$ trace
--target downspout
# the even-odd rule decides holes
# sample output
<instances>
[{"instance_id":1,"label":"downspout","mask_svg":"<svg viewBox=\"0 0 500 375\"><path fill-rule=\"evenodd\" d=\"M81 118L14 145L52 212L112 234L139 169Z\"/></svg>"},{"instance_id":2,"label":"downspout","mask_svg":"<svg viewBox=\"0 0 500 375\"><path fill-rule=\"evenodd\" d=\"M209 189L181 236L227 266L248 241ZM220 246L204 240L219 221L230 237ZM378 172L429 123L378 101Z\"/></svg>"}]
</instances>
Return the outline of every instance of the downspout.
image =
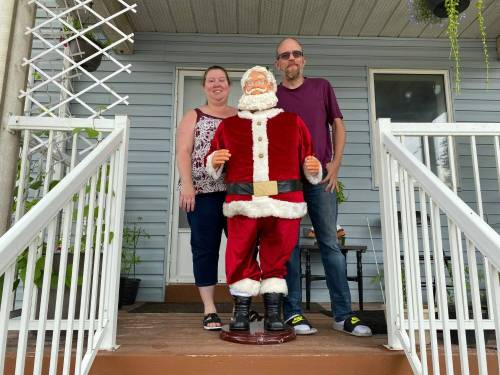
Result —
<instances>
[{"instance_id":1,"label":"downspout","mask_svg":"<svg viewBox=\"0 0 500 375\"><path fill-rule=\"evenodd\" d=\"M10 222L13 192L16 175L19 152L19 134L8 131L7 127L9 114L23 115L24 99L18 99L19 91L25 88L28 74L28 66L21 66L22 59L30 56L32 43L31 34L25 35L26 27L34 27L36 12L36 6L31 4L26 0L1 0L0 5L0 237L9 228Z\"/></svg>"}]
</instances>

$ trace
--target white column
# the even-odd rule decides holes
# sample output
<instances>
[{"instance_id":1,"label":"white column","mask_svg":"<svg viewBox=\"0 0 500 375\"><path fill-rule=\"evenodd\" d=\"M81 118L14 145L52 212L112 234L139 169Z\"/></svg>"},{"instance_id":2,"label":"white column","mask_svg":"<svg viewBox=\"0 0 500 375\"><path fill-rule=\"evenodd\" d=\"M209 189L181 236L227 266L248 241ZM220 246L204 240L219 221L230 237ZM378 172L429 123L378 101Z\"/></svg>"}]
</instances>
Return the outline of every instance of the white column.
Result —
<instances>
[{"instance_id":1,"label":"white column","mask_svg":"<svg viewBox=\"0 0 500 375\"><path fill-rule=\"evenodd\" d=\"M31 47L31 35L25 35L25 29L34 25L36 11L36 5L28 4L28 0L1 0L0 5L0 148L1 152L0 163L0 186L2 186L0 197L0 236L6 231L10 223L10 219L13 189L15 181L19 147L19 135L12 133L7 130L8 117L10 113L22 115L24 100L18 99L18 92L26 86L28 68L21 66L22 58L30 55Z\"/></svg>"}]
</instances>

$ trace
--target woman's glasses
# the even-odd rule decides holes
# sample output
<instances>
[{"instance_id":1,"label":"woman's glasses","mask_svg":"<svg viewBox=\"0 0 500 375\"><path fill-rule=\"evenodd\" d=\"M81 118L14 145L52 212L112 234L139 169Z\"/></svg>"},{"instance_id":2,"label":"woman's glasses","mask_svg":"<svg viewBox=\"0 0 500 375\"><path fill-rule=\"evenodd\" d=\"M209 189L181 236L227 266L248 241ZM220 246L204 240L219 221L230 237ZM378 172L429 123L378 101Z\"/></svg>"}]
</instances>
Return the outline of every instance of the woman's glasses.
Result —
<instances>
[{"instance_id":1,"label":"woman's glasses","mask_svg":"<svg viewBox=\"0 0 500 375\"><path fill-rule=\"evenodd\" d=\"M298 58L303 56L303 51L297 50L293 50L295 51L288 52L284 52L278 55L277 58L279 60L287 60L289 59L291 55L295 58Z\"/></svg>"}]
</instances>

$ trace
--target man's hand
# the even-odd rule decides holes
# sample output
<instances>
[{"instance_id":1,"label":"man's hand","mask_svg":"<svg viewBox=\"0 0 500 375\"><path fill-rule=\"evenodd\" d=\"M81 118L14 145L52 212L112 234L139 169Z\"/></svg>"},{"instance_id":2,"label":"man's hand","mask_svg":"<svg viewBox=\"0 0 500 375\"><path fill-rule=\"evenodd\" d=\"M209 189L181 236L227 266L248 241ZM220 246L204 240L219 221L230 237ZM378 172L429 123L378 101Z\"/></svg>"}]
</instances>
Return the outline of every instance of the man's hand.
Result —
<instances>
[{"instance_id":1,"label":"man's hand","mask_svg":"<svg viewBox=\"0 0 500 375\"><path fill-rule=\"evenodd\" d=\"M327 183L326 188L325 186L325 191L333 193L335 189L336 191L337 185L337 178L340 165L333 161L326 164L327 174L325 178L320 182L323 183Z\"/></svg>"},{"instance_id":2,"label":"man's hand","mask_svg":"<svg viewBox=\"0 0 500 375\"><path fill-rule=\"evenodd\" d=\"M305 171L311 175L317 175L319 172L321 168L321 164L319 160L313 156L307 156L304 161L304 167Z\"/></svg>"},{"instance_id":3,"label":"man's hand","mask_svg":"<svg viewBox=\"0 0 500 375\"><path fill-rule=\"evenodd\" d=\"M212 162L212 166L215 170L222 166L230 159L231 155L228 149L221 149L219 150L218 150L213 153Z\"/></svg>"},{"instance_id":4,"label":"man's hand","mask_svg":"<svg viewBox=\"0 0 500 375\"><path fill-rule=\"evenodd\" d=\"M183 185L181 188L179 200L179 205L184 211L189 212L194 211L195 205L195 191L193 186L192 185L188 186Z\"/></svg>"}]
</instances>

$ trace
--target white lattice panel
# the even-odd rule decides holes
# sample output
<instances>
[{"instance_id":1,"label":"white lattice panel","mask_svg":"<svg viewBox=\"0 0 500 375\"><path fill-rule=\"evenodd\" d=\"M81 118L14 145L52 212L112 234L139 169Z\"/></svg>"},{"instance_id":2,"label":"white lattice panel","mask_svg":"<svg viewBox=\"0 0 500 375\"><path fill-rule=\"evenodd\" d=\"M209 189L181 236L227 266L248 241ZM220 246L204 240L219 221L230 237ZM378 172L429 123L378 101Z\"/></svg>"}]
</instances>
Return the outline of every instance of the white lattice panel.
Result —
<instances>
[{"instance_id":1,"label":"white lattice panel","mask_svg":"<svg viewBox=\"0 0 500 375\"><path fill-rule=\"evenodd\" d=\"M30 67L30 81L26 90L22 90L20 97L25 97L32 105L31 114L38 117L50 116L55 117L61 116L61 109L66 108L71 104L80 104L88 113L89 118L101 118L104 113L119 104L128 104L128 96L119 94L107 83L122 72L131 73L131 64L125 65L116 59L110 50L124 42L133 42L133 34L126 34L115 25L114 19L129 11L136 12L136 4L130 5L122 0L116 0L123 8L108 16L101 15L92 8L93 0L70 0L60 1L65 7L51 7L52 0L30 0L29 4L35 4L46 18L32 28L27 28L26 34L32 34L34 44L42 44L42 49L35 52L31 58L25 58L22 64ZM85 95L97 90L110 93L108 103L91 104L85 101ZM105 73L94 74L95 67L102 57L114 64L114 69ZM118 37L115 41L105 41L100 30L104 25L117 33ZM77 90L70 83L81 76L92 83ZM54 89L60 91L59 99L54 99ZM64 110L65 115L69 111Z\"/></svg>"}]
</instances>

